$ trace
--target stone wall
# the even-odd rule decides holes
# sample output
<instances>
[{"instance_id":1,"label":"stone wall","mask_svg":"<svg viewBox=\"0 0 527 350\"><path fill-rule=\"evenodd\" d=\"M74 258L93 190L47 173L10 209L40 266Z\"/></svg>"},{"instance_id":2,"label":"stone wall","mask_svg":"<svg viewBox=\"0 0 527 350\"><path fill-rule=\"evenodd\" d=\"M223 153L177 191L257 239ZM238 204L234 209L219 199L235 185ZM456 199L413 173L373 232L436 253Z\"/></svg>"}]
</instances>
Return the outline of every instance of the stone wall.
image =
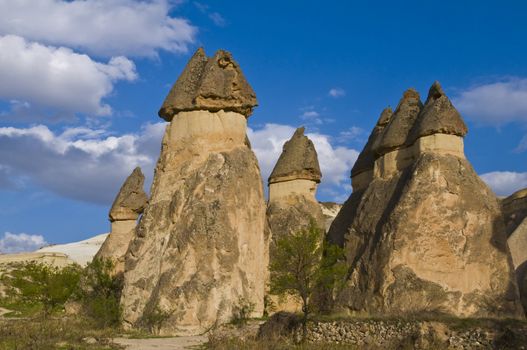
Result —
<instances>
[{"instance_id":1,"label":"stone wall","mask_svg":"<svg viewBox=\"0 0 527 350\"><path fill-rule=\"evenodd\" d=\"M527 349L525 339L527 327L524 323L519 322L515 324L503 322L458 320L450 322L399 320L348 320L328 322L309 322L307 340L312 343L347 344L354 345L359 348L378 349L458 349ZM301 326L294 330L294 337L300 340Z\"/></svg>"}]
</instances>

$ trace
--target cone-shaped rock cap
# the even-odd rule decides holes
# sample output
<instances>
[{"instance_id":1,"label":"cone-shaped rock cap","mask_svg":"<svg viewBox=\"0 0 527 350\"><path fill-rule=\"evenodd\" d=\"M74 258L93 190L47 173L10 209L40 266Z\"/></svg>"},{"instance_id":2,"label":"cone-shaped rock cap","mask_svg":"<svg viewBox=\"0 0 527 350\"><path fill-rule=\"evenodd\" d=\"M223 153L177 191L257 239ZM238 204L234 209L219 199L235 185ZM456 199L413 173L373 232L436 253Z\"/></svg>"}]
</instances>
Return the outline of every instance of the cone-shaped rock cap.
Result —
<instances>
[{"instance_id":1,"label":"cone-shaped rock cap","mask_svg":"<svg viewBox=\"0 0 527 350\"><path fill-rule=\"evenodd\" d=\"M413 89L407 89L404 93L389 123L385 128L381 136L376 141L373 146L373 152L378 155L382 155L406 145L409 134L423 106L420 100L419 93Z\"/></svg>"},{"instance_id":2,"label":"cone-shaped rock cap","mask_svg":"<svg viewBox=\"0 0 527 350\"><path fill-rule=\"evenodd\" d=\"M166 98L159 112L159 116L167 121L171 121L174 115L182 111L205 110L214 112L219 110L232 111L242 114L248 117L257 103L256 96L252 88L246 80L238 64L229 52L222 50L217 51L213 57L208 58L203 49L199 48L190 60Z\"/></svg>"},{"instance_id":3,"label":"cone-shaped rock cap","mask_svg":"<svg viewBox=\"0 0 527 350\"><path fill-rule=\"evenodd\" d=\"M351 178L361 173L369 170L373 170L375 160L375 156L372 149L374 144L379 138L382 134L382 132L387 124L388 124L393 114L392 108L388 107L383 110L379 119L377 123L369 137L367 142L354 165L351 171Z\"/></svg>"},{"instance_id":4,"label":"cone-shaped rock cap","mask_svg":"<svg viewBox=\"0 0 527 350\"><path fill-rule=\"evenodd\" d=\"M410 138L411 144L420 137L427 136L439 133L455 135L463 137L468 133L467 127L459 113L445 94L440 84L436 80L430 88L427 100L421 113L412 131Z\"/></svg>"},{"instance_id":5,"label":"cone-shaped rock cap","mask_svg":"<svg viewBox=\"0 0 527 350\"><path fill-rule=\"evenodd\" d=\"M299 179L307 179L319 182L322 176L319 165L317 153L313 143L308 137L304 135L305 128L303 127L297 129L291 139L284 144L283 151L278 160L269 178L269 184L284 181Z\"/></svg>"},{"instance_id":6,"label":"cone-shaped rock cap","mask_svg":"<svg viewBox=\"0 0 527 350\"><path fill-rule=\"evenodd\" d=\"M148 201L148 197L143 188L145 178L140 168L141 167L136 167L123 184L112 205L109 215L110 221L123 220L135 220L143 211Z\"/></svg>"}]
</instances>

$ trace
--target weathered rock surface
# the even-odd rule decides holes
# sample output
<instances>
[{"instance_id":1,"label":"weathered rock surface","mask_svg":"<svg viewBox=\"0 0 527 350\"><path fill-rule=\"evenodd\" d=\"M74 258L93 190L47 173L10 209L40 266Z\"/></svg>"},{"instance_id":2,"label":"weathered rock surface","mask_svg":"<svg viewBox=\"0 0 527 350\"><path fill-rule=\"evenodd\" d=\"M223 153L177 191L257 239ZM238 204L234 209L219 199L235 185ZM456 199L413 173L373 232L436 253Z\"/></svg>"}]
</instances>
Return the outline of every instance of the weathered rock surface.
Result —
<instances>
[{"instance_id":1,"label":"weathered rock surface","mask_svg":"<svg viewBox=\"0 0 527 350\"><path fill-rule=\"evenodd\" d=\"M125 326L140 326L160 312L169 316L160 329L160 334L187 335L201 334L218 324L229 322L241 299L255 306L252 316L261 316L263 311L264 289L267 278L268 250L268 233L266 229L265 204L260 172L256 158L246 143L246 116L231 110L204 110L207 105L198 105L203 110L181 111L176 108L163 138L161 154L156 167L150 200L137 228L137 236L131 244L127 256L122 301ZM194 56L185 71L188 79L195 79L192 67ZM231 64L220 67L228 77L232 68ZM219 51L213 58L231 56ZM231 107L236 107L237 100L233 99Z\"/></svg>"},{"instance_id":2,"label":"weathered rock surface","mask_svg":"<svg viewBox=\"0 0 527 350\"><path fill-rule=\"evenodd\" d=\"M304 127L297 129L291 139L284 144L282 153L269 178L269 198L267 210L267 217L272 234L270 246L270 259L273 259L276 239L296 233L301 230L308 229L312 221L324 232L326 220L323 214L321 205L316 199L316 190L322 176L319 165L316 150L313 143L304 133ZM293 298L282 300L275 299L277 310L300 311L300 301Z\"/></svg>"},{"instance_id":3,"label":"weathered rock surface","mask_svg":"<svg viewBox=\"0 0 527 350\"><path fill-rule=\"evenodd\" d=\"M522 303L524 310L527 315L527 189L523 189L502 200L502 208L506 226L506 231L508 238L508 245L511 252L512 259L514 266Z\"/></svg>"},{"instance_id":4,"label":"weathered rock surface","mask_svg":"<svg viewBox=\"0 0 527 350\"><path fill-rule=\"evenodd\" d=\"M522 317L521 309L498 199L480 179L464 156L462 137L467 131L464 124L444 95L437 96L440 86L434 84L424 108L415 91L406 92L390 122L384 129L377 148L372 181L364 188L352 194L333 223L328 235L329 240L344 246L350 267L350 275L347 286L338 298L340 305L352 313L399 315L403 314L436 313L467 317ZM417 135L424 135L411 142L413 128L426 131ZM434 107L441 101L440 108Z\"/></svg>"},{"instance_id":5,"label":"weathered rock surface","mask_svg":"<svg viewBox=\"0 0 527 350\"><path fill-rule=\"evenodd\" d=\"M325 225L325 219L322 213L322 209L316 198L317 185L321 178L321 174L316 151L313 143L304 133L304 127L297 129L291 139L284 144L282 153L269 178L269 199L267 211L267 215L273 236L272 243L277 238L297 232L302 229L309 227L311 219L315 221L319 228L324 229Z\"/></svg>"},{"instance_id":6,"label":"weathered rock surface","mask_svg":"<svg viewBox=\"0 0 527 350\"><path fill-rule=\"evenodd\" d=\"M137 219L142 213L148 202L148 197L144 190L144 176L140 168L136 167L123 184L115 199L110 211L109 216L111 223L111 231L110 233L95 256L95 258L111 259L114 263L114 273L120 273L124 271L124 265L125 255L131 241L135 235L135 229L137 225Z\"/></svg>"},{"instance_id":7,"label":"weathered rock surface","mask_svg":"<svg viewBox=\"0 0 527 350\"><path fill-rule=\"evenodd\" d=\"M296 180L303 179L312 181L319 183L322 175L319 166L317 153L313 143L308 137L304 135L305 128L302 127L297 129L291 139L284 144L282 153L279 158L269 178L269 184L286 181L290 179Z\"/></svg>"},{"instance_id":8,"label":"weathered rock surface","mask_svg":"<svg viewBox=\"0 0 527 350\"><path fill-rule=\"evenodd\" d=\"M257 103L256 96L252 88L246 80L238 64L229 52L222 50L217 51L213 57L207 57L203 49L199 48L191 59L166 98L159 112L162 118L170 122L177 113L184 111L206 110L215 112L220 110L237 112L248 117Z\"/></svg>"},{"instance_id":9,"label":"weathered rock surface","mask_svg":"<svg viewBox=\"0 0 527 350\"><path fill-rule=\"evenodd\" d=\"M331 225L335 218L338 214L342 207L342 204L331 202L319 202L321 208L325 223L325 227L324 228L326 232L328 231Z\"/></svg>"},{"instance_id":10,"label":"weathered rock surface","mask_svg":"<svg viewBox=\"0 0 527 350\"><path fill-rule=\"evenodd\" d=\"M148 197L144 190L144 181L145 179L140 167L136 167L122 185L113 203L109 213L110 221L125 220L136 220L143 211L148 201Z\"/></svg>"}]
</instances>

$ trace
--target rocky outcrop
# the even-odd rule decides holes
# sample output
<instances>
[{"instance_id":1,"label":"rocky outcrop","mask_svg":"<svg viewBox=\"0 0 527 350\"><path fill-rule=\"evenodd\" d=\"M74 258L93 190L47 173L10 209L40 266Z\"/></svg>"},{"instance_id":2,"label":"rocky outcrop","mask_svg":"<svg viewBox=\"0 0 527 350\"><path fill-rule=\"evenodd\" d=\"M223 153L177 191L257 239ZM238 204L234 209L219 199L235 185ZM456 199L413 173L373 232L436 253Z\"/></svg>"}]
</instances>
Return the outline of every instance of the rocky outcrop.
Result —
<instances>
[{"instance_id":1,"label":"rocky outcrop","mask_svg":"<svg viewBox=\"0 0 527 350\"><path fill-rule=\"evenodd\" d=\"M416 91L407 90L395 111L387 124L378 122L370 138L372 146L363 150L373 154L366 169L370 169L373 157L373 169L371 181L362 182L346 202L330 228L327 240L344 246L350 268L348 284L338 298L340 306L352 313L404 315L408 314L435 313L466 317L521 317L522 314L498 199L477 175L463 153L463 137L467 131L465 124L442 90L436 82L431 88L424 107Z\"/></svg>"},{"instance_id":2,"label":"rocky outcrop","mask_svg":"<svg viewBox=\"0 0 527 350\"><path fill-rule=\"evenodd\" d=\"M342 207L342 204L340 204L332 202L319 202L322 212L322 214L324 218L325 226L324 228L326 232L328 231L331 225L335 218L338 214Z\"/></svg>"},{"instance_id":3,"label":"rocky outcrop","mask_svg":"<svg viewBox=\"0 0 527 350\"><path fill-rule=\"evenodd\" d=\"M321 230L325 230L325 220L321 206L315 197L318 184L322 176L319 165L316 150L313 143L304 133L305 129L302 127L297 129L291 139L284 144L282 152L269 178L269 198L267 210L267 217L272 234L270 246L270 259L273 260L274 248L274 243L281 237L293 234L304 229L308 229L312 220ZM285 300L274 300L277 310L300 311L300 301L292 297Z\"/></svg>"},{"instance_id":4,"label":"rocky outcrop","mask_svg":"<svg viewBox=\"0 0 527 350\"><path fill-rule=\"evenodd\" d=\"M511 252L512 259L514 266L522 303L524 310L527 315L527 189L523 189L502 200L502 208L506 226L506 231L508 238L508 245Z\"/></svg>"},{"instance_id":5,"label":"rocky outcrop","mask_svg":"<svg viewBox=\"0 0 527 350\"><path fill-rule=\"evenodd\" d=\"M145 178L140 168L137 166L124 182L115 199L109 213L109 217L111 224L111 231L94 258L109 259L114 262L114 273L120 273L124 271L124 263L125 255L131 241L135 235L135 230L138 218L142 213L147 204L148 197L144 190L144 182Z\"/></svg>"},{"instance_id":6,"label":"rocky outcrop","mask_svg":"<svg viewBox=\"0 0 527 350\"><path fill-rule=\"evenodd\" d=\"M218 324L229 322L241 302L254 305L252 316L262 316L268 257L268 234L266 230L265 203L260 172L256 158L246 142L247 116L256 103L252 89L246 84L238 65L226 51L219 51L211 58L205 58L201 48L190 61L163 104L160 115L171 122L167 127L162 143L161 154L156 167L150 200L137 228L136 235L128 250L121 303L124 311L124 322L127 327L146 325L157 315L166 315L168 319L161 325L160 333L178 335L201 334ZM244 100L239 96L253 96L252 100ZM193 105L189 107L187 98L193 99Z\"/></svg>"},{"instance_id":7,"label":"rocky outcrop","mask_svg":"<svg viewBox=\"0 0 527 350\"><path fill-rule=\"evenodd\" d=\"M199 48L189 62L167 96L159 112L160 117L170 122L177 113L185 111L197 111L206 110L211 112L226 111L231 111L248 117L257 103L256 96L252 88L248 83L238 65L233 59L230 53L223 50L218 50L213 57L207 57L203 49Z\"/></svg>"}]
</instances>

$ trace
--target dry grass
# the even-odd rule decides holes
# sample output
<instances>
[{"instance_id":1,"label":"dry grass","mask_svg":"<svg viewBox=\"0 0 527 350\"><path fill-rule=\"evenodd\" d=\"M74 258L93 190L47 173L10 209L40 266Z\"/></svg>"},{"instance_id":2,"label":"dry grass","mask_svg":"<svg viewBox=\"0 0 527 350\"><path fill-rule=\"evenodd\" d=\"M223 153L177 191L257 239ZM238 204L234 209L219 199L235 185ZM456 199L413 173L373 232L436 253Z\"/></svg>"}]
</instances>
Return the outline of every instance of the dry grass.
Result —
<instances>
[{"instance_id":1,"label":"dry grass","mask_svg":"<svg viewBox=\"0 0 527 350\"><path fill-rule=\"evenodd\" d=\"M97 330L92 328L90 324L85 321L70 318L53 319L52 318L37 318L18 320L12 319L8 320L6 319L0 320L0 350L82 350L123 349L110 341L114 334L114 330Z\"/></svg>"}]
</instances>

